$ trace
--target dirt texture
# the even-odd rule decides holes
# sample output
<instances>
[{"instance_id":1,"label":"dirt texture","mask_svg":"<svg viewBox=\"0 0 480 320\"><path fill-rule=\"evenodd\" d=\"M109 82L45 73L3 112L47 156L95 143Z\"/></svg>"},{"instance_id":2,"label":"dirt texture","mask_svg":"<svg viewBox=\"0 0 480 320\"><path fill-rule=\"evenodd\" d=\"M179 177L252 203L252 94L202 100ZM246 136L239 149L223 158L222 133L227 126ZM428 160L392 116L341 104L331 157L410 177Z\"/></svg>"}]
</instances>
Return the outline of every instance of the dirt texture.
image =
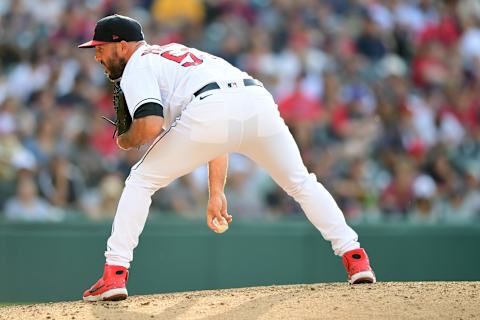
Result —
<instances>
[{"instance_id":1,"label":"dirt texture","mask_svg":"<svg viewBox=\"0 0 480 320\"><path fill-rule=\"evenodd\" d=\"M0 307L0 319L47 319L51 320L70 319L133 319L137 320L166 319L336 319L480 319L480 282L385 282L374 284L352 285L335 283L327 284L276 286L189 292L139 296L133 296L122 302L102 302L88 303L81 301Z\"/></svg>"}]
</instances>

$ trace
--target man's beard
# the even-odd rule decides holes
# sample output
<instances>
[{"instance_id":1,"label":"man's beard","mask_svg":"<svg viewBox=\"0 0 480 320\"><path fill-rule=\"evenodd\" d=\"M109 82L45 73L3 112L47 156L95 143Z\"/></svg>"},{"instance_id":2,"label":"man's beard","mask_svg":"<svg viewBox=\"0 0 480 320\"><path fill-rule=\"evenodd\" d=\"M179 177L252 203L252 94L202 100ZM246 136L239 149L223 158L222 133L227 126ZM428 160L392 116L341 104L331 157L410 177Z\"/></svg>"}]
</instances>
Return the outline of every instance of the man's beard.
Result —
<instances>
[{"instance_id":1,"label":"man's beard","mask_svg":"<svg viewBox=\"0 0 480 320\"><path fill-rule=\"evenodd\" d=\"M123 58L113 57L113 58L108 60L105 64L105 73L110 80L113 81L118 80L122 75L126 65L127 61ZM117 60L115 63L114 59Z\"/></svg>"}]
</instances>

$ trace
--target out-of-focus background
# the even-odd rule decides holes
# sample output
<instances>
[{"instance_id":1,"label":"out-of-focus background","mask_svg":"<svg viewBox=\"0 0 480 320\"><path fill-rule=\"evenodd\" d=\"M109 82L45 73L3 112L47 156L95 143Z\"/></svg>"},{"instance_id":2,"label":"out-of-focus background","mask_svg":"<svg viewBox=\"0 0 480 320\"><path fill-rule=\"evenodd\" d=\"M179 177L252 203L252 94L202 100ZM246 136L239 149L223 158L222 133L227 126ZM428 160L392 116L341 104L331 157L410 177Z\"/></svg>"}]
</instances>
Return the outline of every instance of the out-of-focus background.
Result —
<instances>
[{"instance_id":1,"label":"out-of-focus background","mask_svg":"<svg viewBox=\"0 0 480 320\"><path fill-rule=\"evenodd\" d=\"M136 0L1 0L0 5L0 269L0 302L74 299L99 275L103 262L102 252L129 167L141 157L142 151L123 152L116 148L112 128L100 116L113 116L110 85L94 58L94 50L77 50L77 45L91 38L97 19L117 12L140 20L148 43L157 44L177 42L216 54L261 80L274 97L301 150L306 165L330 191L369 252L378 275L385 280L480 280L478 247L480 233L480 1L472 0L383 0ZM246 158L232 154L226 191L234 224L222 237L208 233L204 221L207 193L207 175L204 166L154 194L150 217L132 271L133 292L141 293L279 283L341 281L345 278L340 262L305 218L298 205L273 183L266 173ZM437 263L451 263L440 269Z\"/></svg>"}]
</instances>

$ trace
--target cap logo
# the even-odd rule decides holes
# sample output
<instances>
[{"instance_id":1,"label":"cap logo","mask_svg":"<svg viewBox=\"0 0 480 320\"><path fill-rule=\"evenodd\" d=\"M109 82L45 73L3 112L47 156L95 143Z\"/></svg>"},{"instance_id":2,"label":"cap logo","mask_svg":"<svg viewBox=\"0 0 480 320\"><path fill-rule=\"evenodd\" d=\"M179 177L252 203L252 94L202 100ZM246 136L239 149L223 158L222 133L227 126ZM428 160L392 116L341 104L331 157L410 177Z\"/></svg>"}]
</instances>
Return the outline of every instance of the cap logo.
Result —
<instances>
[{"instance_id":1,"label":"cap logo","mask_svg":"<svg viewBox=\"0 0 480 320\"><path fill-rule=\"evenodd\" d=\"M112 39L115 40L119 39L119 36L117 35L112 35Z\"/></svg>"}]
</instances>

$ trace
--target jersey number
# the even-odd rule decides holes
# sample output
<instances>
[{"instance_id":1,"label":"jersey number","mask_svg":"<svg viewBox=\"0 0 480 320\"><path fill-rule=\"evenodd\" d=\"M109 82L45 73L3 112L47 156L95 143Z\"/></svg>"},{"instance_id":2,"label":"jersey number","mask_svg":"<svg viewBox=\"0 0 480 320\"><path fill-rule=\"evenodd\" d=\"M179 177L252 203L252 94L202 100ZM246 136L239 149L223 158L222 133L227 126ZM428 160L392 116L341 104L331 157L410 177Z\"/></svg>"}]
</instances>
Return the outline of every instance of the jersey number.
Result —
<instances>
[{"instance_id":1,"label":"jersey number","mask_svg":"<svg viewBox=\"0 0 480 320\"><path fill-rule=\"evenodd\" d=\"M179 63L181 63L181 66L186 67L195 66L203 63L203 61L192 53L191 52L187 52L183 54L178 56L171 53L171 51L166 51L161 54L161 56L169 60ZM182 61L188 56L192 61L182 63Z\"/></svg>"},{"instance_id":2,"label":"jersey number","mask_svg":"<svg viewBox=\"0 0 480 320\"><path fill-rule=\"evenodd\" d=\"M194 66L199 65L203 63L203 60L199 58L195 55L193 53L189 52L188 51L182 54L178 55L173 53L175 51L169 50L171 51L165 51L162 53L156 48L152 48L149 50L147 50L142 53L142 56L149 53L158 54L167 59L175 62L181 64L181 66L186 67ZM190 61L185 62L181 63L188 57Z\"/></svg>"}]
</instances>

